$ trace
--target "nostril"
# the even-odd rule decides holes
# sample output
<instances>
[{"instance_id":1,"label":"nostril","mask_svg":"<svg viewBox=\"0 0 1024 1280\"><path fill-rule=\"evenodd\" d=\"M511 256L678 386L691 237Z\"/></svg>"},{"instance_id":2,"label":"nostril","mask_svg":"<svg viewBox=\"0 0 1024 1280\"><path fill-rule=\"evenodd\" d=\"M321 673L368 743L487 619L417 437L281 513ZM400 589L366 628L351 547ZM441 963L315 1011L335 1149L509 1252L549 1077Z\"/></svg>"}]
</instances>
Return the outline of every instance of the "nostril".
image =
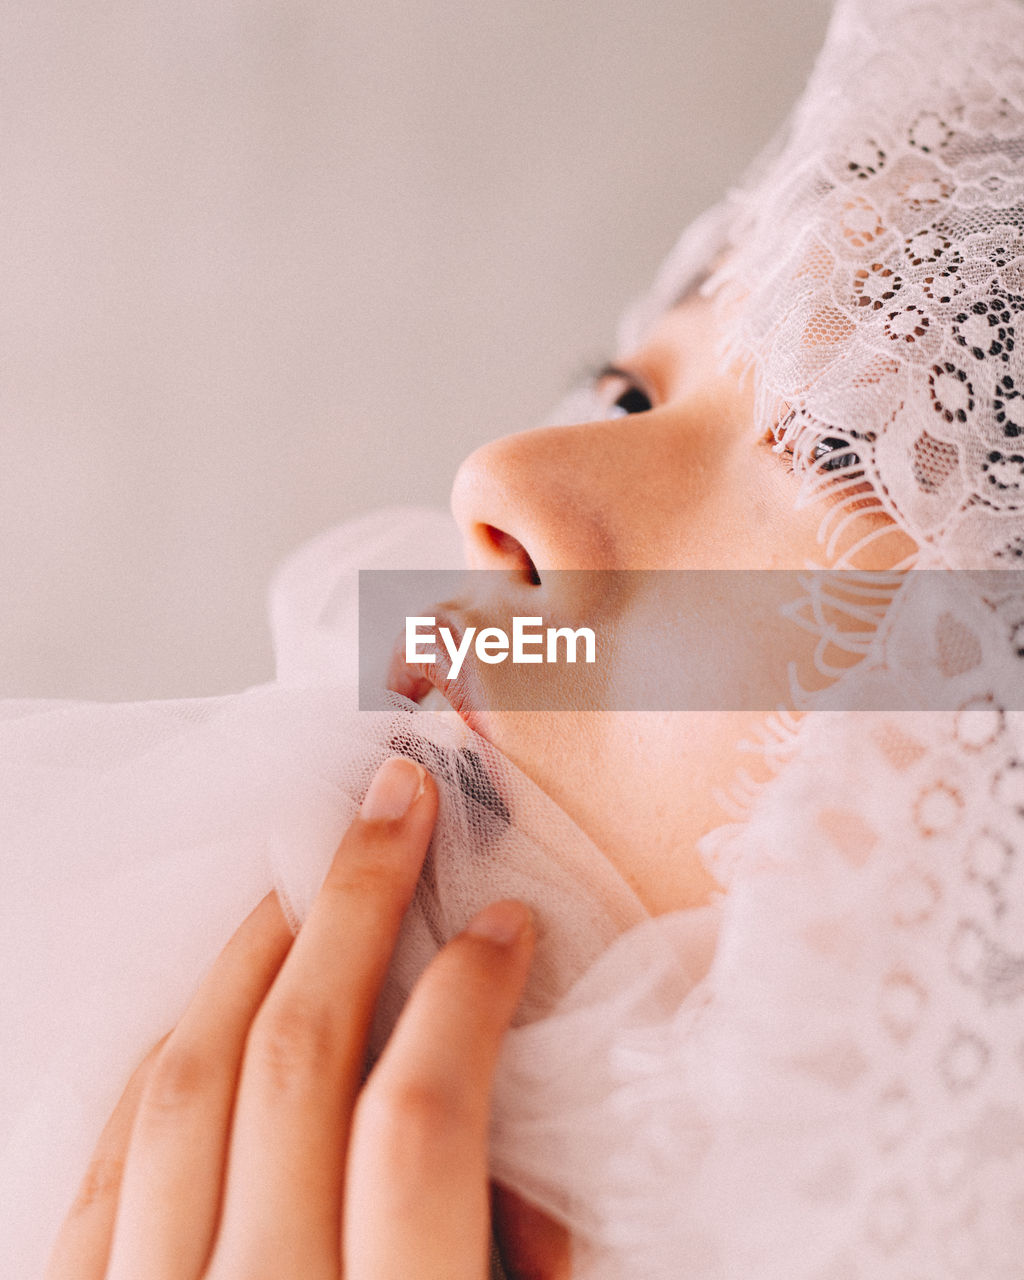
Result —
<instances>
[{"instance_id":1,"label":"nostril","mask_svg":"<svg viewBox=\"0 0 1024 1280\"><path fill-rule=\"evenodd\" d=\"M522 571L526 575L531 585L540 585L541 579L532 559L521 542L512 535L497 527L488 524L480 525L480 535L492 550L507 564Z\"/></svg>"}]
</instances>

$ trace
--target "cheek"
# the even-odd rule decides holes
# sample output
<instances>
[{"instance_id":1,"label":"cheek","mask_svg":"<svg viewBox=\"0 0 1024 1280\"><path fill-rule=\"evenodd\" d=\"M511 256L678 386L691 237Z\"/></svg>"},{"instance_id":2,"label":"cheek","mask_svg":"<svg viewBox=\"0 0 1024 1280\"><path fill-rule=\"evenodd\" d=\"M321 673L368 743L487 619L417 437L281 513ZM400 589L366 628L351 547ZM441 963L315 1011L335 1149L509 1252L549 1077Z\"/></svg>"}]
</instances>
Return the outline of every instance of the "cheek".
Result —
<instances>
[{"instance_id":1,"label":"cheek","mask_svg":"<svg viewBox=\"0 0 1024 1280\"><path fill-rule=\"evenodd\" d=\"M650 488L622 498L623 518L631 521L635 530L643 532L636 563L649 567L688 569L721 568L750 563L752 555L761 553L770 522L760 486L738 469L730 469L712 451L702 450L699 454L691 451L681 460L668 455L652 466Z\"/></svg>"},{"instance_id":2,"label":"cheek","mask_svg":"<svg viewBox=\"0 0 1024 1280\"><path fill-rule=\"evenodd\" d=\"M591 838L652 914L703 905L719 886L705 868L695 846L702 835L729 818L715 798L734 776L740 762L734 745L755 729L753 716L729 714L638 712L560 714L507 714L495 717L493 739Z\"/></svg>"},{"instance_id":3,"label":"cheek","mask_svg":"<svg viewBox=\"0 0 1024 1280\"><path fill-rule=\"evenodd\" d=\"M731 478L724 479L717 495L721 503L720 534L734 549L734 563L739 567L767 569L804 569L808 562L825 563L825 550L819 536L834 505L827 495L810 504L798 506L801 488L799 479L788 471L785 461L765 446L751 444L737 463Z\"/></svg>"},{"instance_id":4,"label":"cheek","mask_svg":"<svg viewBox=\"0 0 1024 1280\"><path fill-rule=\"evenodd\" d=\"M670 422L658 448L650 453L649 486L646 490L621 496L623 519L642 520L648 535L644 564L681 568L775 568L787 563L801 568L808 554L813 554L823 510L795 511L800 484L787 470L784 461L752 437L749 421L710 412L696 423L682 424L673 438Z\"/></svg>"},{"instance_id":5,"label":"cheek","mask_svg":"<svg viewBox=\"0 0 1024 1280\"><path fill-rule=\"evenodd\" d=\"M580 818L652 914L701 906L720 888L697 851L700 838L730 818L718 800L748 760L737 751L737 744L757 731L761 717L744 713L645 712L619 715L607 734L602 754L600 787L590 789L588 812ZM759 763L752 771L760 776Z\"/></svg>"}]
</instances>

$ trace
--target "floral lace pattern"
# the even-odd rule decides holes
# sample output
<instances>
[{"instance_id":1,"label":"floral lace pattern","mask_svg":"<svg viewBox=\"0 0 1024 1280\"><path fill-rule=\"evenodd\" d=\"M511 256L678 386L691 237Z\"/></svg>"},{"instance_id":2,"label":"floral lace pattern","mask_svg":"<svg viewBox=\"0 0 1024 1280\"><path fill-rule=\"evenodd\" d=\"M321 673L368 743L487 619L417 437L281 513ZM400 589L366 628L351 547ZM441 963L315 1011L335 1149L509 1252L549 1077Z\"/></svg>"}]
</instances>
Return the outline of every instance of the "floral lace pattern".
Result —
<instances>
[{"instance_id":1,"label":"floral lace pattern","mask_svg":"<svg viewBox=\"0 0 1024 1280\"><path fill-rule=\"evenodd\" d=\"M977 568L1005 566L1021 559L1019 520L1024 507L1024 69L1021 60L1021 13L1013 0L968 0L946 15L944 5L915 0L885 5L865 0L840 6L824 52L774 165L758 182L756 201L745 188L734 196L729 240L736 249L712 283L723 303L738 307L729 354L753 361L759 386L759 430L773 430L810 473L813 441L844 434L852 441L878 504L919 545L924 563Z\"/></svg>"},{"instance_id":2,"label":"floral lace pattern","mask_svg":"<svg viewBox=\"0 0 1024 1280\"><path fill-rule=\"evenodd\" d=\"M734 849L736 886L788 827L791 847L778 863L812 880L819 906L811 909L807 882L780 876L781 891L760 906L785 921L793 950L755 949L744 958L774 1009L817 1009L829 989L838 1015L774 1030L747 1050L789 1062L797 1094L844 1119L815 1126L816 1139L781 1164L794 1231L816 1224L824 1245L804 1273L820 1280L918 1276L1020 1276L1024 1223L1024 720L1017 708L1024 674L1024 584L966 576L961 607L930 618L899 601L886 640L886 679L946 681L961 694L956 714L811 717L796 736L794 756L758 802ZM809 493L826 479L813 447L826 436L849 440L876 504L918 546L917 564L960 570L1024 566L1024 9L1009 0L850 2L839 5L820 60L773 167L732 200L731 255L712 284L735 318L726 357L748 360L757 381L760 421L794 456ZM741 894L764 890L755 877Z\"/></svg>"}]
</instances>

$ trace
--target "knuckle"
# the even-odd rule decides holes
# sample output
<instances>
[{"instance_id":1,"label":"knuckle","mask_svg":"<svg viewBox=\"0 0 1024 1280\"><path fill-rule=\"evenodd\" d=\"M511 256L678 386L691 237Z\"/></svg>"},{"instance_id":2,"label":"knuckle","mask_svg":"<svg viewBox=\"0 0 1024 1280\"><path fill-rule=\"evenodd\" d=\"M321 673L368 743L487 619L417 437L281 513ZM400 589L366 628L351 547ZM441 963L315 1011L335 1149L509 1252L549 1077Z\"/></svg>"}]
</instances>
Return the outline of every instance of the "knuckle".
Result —
<instances>
[{"instance_id":1,"label":"knuckle","mask_svg":"<svg viewBox=\"0 0 1024 1280\"><path fill-rule=\"evenodd\" d=\"M173 1038L163 1048L152 1065L145 1087L143 1107L146 1112L155 1113L178 1112L191 1106L208 1092L217 1080L218 1073L216 1065L209 1055L193 1047L175 1044Z\"/></svg>"},{"instance_id":2,"label":"knuckle","mask_svg":"<svg viewBox=\"0 0 1024 1280\"><path fill-rule=\"evenodd\" d=\"M405 1080L394 1082L364 1093L359 1105L364 1117L387 1147L409 1152L427 1148L441 1136L448 1136L461 1128L468 1117L468 1109L456 1090L418 1080Z\"/></svg>"},{"instance_id":3,"label":"knuckle","mask_svg":"<svg viewBox=\"0 0 1024 1280\"><path fill-rule=\"evenodd\" d=\"M461 1011L467 1032L471 1026L473 1041L495 1042L504 1030L511 1011L508 1007L509 973L508 957L483 939L462 935L449 942L436 959L431 977L433 997L439 1005Z\"/></svg>"},{"instance_id":4,"label":"knuckle","mask_svg":"<svg viewBox=\"0 0 1024 1280\"><path fill-rule=\"evenodd\" d=\"M124 1161L121 1157L105 1156L98 1156L90 1164L71 1208L70 1217L79 1217L105 1205L118 1197L124 1169Z\"/></svg>"},{"instance_id":5,"label":"knuckle","mask_svg":"<svg viewBox=\"0 0 1024 1280\"><path fill-rule=\"evenodd\" d=\"M321 892L328 898L359 899L380 907L388 907L396 898L401 885L394 866L370 850L348 859L340 859L331 869Z\"/></svg>"},{"instance_id":6,"label":"knuckle","mask_svg":"<svg viewBox=\"0 0 1024 1280\"><path fill-rule=\"evenodd\" d=\"M284 1088L295 1082L322 1075L336 1063L339 1051L339 1032L337 1020L329 1010L308 1000L291 999L269 1006L258 1015L250 1036L248 1055L257 1069L273 1087Z\"/></svg>"}]
</instances>

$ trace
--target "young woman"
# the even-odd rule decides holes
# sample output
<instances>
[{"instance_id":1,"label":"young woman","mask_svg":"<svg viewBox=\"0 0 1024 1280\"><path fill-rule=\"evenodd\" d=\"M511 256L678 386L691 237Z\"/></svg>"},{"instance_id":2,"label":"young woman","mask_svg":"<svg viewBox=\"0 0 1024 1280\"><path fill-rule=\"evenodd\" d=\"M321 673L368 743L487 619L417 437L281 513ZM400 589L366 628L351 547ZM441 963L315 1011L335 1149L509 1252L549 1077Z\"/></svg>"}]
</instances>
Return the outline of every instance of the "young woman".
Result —
<instances>
[{"instance_id":1,"label":"young woman","mask_svg":"<svg viewBox=\"0 0 1024 1280\"><path fill-rule=\"evenodd\" d=\"M280 684L215 712L121 713L116 726L11 712L4 748L20 746L10 838L25 843L32 797L101 739L147 802L136 812L101 780L82 789L90 817L125 806L115 836L152 852L141 874L185 903L156 944L127 959L151 971L148 987L95 986L110 970L90 971L90 1007L118 1028L105 1059L122 1062L183 994L231 908L267 885L245 869L245 838L260 844L280 895L262 898L115 1105L50 1260L51 1278L485 1275L491 1178L498 1184L496 1230L509 1271L530 1276L817 1276L1018 1275L1024 1174L1024 1068L1020 1040L1024 740L1019 716L1024 510L1019 319L1024 313L1024 17L1012 0L841 0L819 65L786 132L745 186L688 232L646 302L627 320L617 361L556 424L487 445L459 469L452 504L470 567L499 570L500 589L444 604L456 632L518 616L597 617L614 643L599 689L541 713L509 696L533 674L480 662L448 690L458 724L412 705L442 680L424 667L392 664L393 702L368 731L334 698L344 611L328 542L295 561L279 588L277 624L293 641ZM628 705L618 696L639 661L693 700ZM668 615L653 585L675 570L714 570L684 608ZM777 608L808 563L861 575L808 581L797 612ZM22 1148L46 1132L16 1076ZM254 823L225 798L248 765L267 794L245 791ZM325 827L360 806L323 879ZM786 679L807 690L802 718L772 715ZM72 799L45 819L47 836L75 838ZM166 940L187 951L186 980L154 962ZM176 869L213 851L219 864L181 887ZM413 992L365 1082L366 1045L384 1040L408 989ZM361 567L372 527L345 534ZM28 1044L24 1063L47 1062L53 1044ZM96 1088L77 1127L95 1126ZM181 797L203 822L181 826Z\"/></svg>"}]
</instances>

